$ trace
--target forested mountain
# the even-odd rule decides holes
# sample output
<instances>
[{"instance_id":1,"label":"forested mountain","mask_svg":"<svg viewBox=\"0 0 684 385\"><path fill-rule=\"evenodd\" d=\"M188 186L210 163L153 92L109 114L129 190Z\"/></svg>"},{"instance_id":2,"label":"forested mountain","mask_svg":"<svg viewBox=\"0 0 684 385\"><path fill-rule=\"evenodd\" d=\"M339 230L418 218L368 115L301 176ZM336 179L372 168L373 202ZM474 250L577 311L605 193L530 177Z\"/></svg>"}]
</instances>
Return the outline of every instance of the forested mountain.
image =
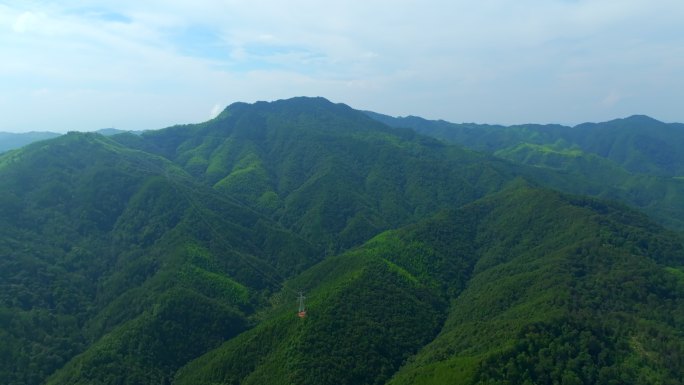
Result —
<instances>
[{"instance_id":1,"label":"forested mountain","mask_svg":"<svg viewBox=\"0 0 684 385\"><path fill-rule=\"evenodd\" d=\"M0 256L2 359L0 365L0 382L7 384L37 384L71 360L76 353L87 351L67 366L80 368L77 376L61 376L65 383L108 383L119 376L131 383L147 383L170 377L180 364L248 327L247 315L263 300L254 296L262 290L278 286L279 280L318 259L320 254L308 243L267 218L193 181L186 173L162 158L125 148L97 134L70 134L49 142L40 142L0 157L0 229Z\"/></svg>"},{"instance_id":2,"label":"forested mountain","mask_svg":"<svg viewBox=\"0 0 684 385\"><path fill-rule=\"evenodd\" d=\"M322 262L299 276L290 285L310 287L310 316L302 321L293 317L289 309L275 309L268 320L183 368L178 375L178 384L309 384L446 384L498 384L549 383L606 384L679 383L684 361L684 341L680 338L684 326L683 271L669 266L684 261L681 239L650 223L637 213L587 198L571 197L532 187L520 181L501 192L456 210L448 210L422 222L376 236L362 247Z\"/></svg>"},{"instance_id":3,"label":"forested mountain","mask_svg":"<svg viewBox=\"0 0 684 385\"><path fill-rule=\"evenodd\" d=\"M336 105L322 98L296 98L272 103L261 102L251 105L236 102L216 118L206 123L143 133L140 137L122 136L115 139L126 145L170 159L206 185L271 217L297 233L333 252L360 243L383 230L412 222L440 209L465 204L499 188L516 173L510 164L457 147L449 146L406 129L392 129L345 105Z\"/></svg>"},{"instance_id":4,"label":"forested mountain","mask_svg":"<svg viewBox=\"0 0 684 385\"><path fill-rule=\"evenodd\" d=\"M390 384L426 383L523 384L641 384L650 383L675 384L681 381L684 347L682 336L684 313L682 270L670 266L681 266L684 252L680 238L649 223L645 217L621 207L585 198L565 196L557 193L522 186L507 190L462 209L464 216L476 217L474 242L478 251L467 287L452 300L447 319L439 335L395 375Z\"/></svg>"},{"instance_id":5,"label":"forested mountain","mask_svg":"<svg viewBox=\"0 0 684 385\"><path fill-rule=\"evenodd\" d=\"M408 129L389 126L347 106L318 98L296 98L269 103L235 103L210 122L112 136L72 133L0 154L0 341L0 384L290 384L519 383L548 384L676 383L684 367L684 269L682 238L626 206L540 188L562 178L557 170L521 164L439 141ZM307 317L296 317L298 291L306 293Z\"/></svg>"},{"instance_id":6,"label":"forested mountain","mask_svg":"<svg viewBox=\"0 0 684 385\"><path fill-rule=\"evenodd\" d=\"M648 213L663 224L684 230L684 169L684 153L680 150L684 145L684 124L676 123L667 124L645 116L634 116L602 123L586 123L573 127L557 125L533 125L505 126L470 124L456 124L443 121L433 121L415 117L396 118L371 112L366 113L373 118L394 127L410 128L449 143L460 144L472 149L521 164L535 166L527 174L550 187L570 192L623 201Z\"/></svg>"},{"instance_id":7,"label":"forested mountain","mask_svg":"<svg viewBox=\"0 0 684 385\"><path fill-rule=\"evenodd\" d=\"M37 141L52 139L62 135L62 134L51 132L36 132L16 133L0 132L0 153L2 153L14 149L20 148ZM106 136L110 136L125 133L141 134L139 131L128 131L111 128L106 128L95 131L95 132Z\"/></svg>"},{"instance_id":8,"label":"forested mountain","mask_svg":"<svg viewBox=\"0 0 684 385\"><path fill-rule=\"evenodd\" d=\"M368 115L390 126L412 128L418 132L450 142L459 143L479 151L492 153L524 144L544 145L564 149L575 149L587 153L594 154L611 161L631 172L673 177L684 176L684 154L679 150L684 144L684 123L664 123L647 116L637 115L601 123L584 123L573 127L558 125L543 125L533 124L509 126L474 124L456 124L444 121L433 121L415 117L394 118L389 116L368 112Z\"/></svg>"},{"instance_id":9,"label":"forested mountain","mask_svg":"<svg viewBox=\"0 0 684 385\"><path fill-rule=\"evenodd\" d=\"M0 153L13 149L19 148L36 141L50 139L54 138L60 135L60 134L49 132L39 132L17 133L0 132Z\"/></svg>"}]
</instances>

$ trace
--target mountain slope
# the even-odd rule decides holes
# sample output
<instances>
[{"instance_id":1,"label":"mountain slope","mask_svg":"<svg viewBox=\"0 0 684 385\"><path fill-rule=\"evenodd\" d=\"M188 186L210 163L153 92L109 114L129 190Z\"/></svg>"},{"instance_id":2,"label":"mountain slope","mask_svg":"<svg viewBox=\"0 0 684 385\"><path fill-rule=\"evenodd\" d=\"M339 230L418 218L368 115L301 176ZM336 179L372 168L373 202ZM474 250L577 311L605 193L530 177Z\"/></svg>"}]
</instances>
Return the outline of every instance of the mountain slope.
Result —
<instances>
[{"instance_id":1,"label":"mountain slope","mask_svg":"<svg viewBox=\"0 0 684 385\"><path fill-rule=\"evenodd\" d=\"M623 201L646 212L661 223L676 229L684 229L684 201L678 198L684 193L684 183L681 177L684 173L684 155L677 149L684 144L684 124L666 124L645 116L634 116L598 124L588 123L572 127L556 125L540 125L500 126L469 124L456 124L443 121L431 121L416 117L396 118L374 113L366 112L370 116L391 126L407 127L450 143L457 143L478 151L490 153L498 157L534 167L520 172L550 187L572 193Z\"/></svg>"},{"instance_id":2,"label":"mountain slope","mask_svg":"<svg viewBox=\"0 0 684 385\"><path fill-rule=\"evenodd\" d=\"M476 212L479 219L476 241L481 254L467 287L452 303L448 318L439 336L411 360L392 380L391 384L423 383L428 384L455 383L492 384L517 383L576 383L580 384L639 383L678 383L683 361L684 346L680 337L684 328L683 282L671 270L670 265L681 266L684 258L681 240L648 223L643 217L627 210L588 199L563 196L555 193L524 188L505 191L464 209Z\"/></svg>"},{"instance_id":3,"label":"mountain slope","mask_svg":"<svg viewBox=\"0 0 684 385\"><path fill-rule=\"evenodd\" d=\"M183 368L177 375L177 384L283 383L354 384L385 383L394 372L390 383L526 383L551 383L578 379L579 383L607 383L621 377L626 383L658 382L675 384L683 363L681 336L684 326L683 282L667 266L684 262L681 240L648 222L644 217L620 207L532 188L522 182L497 195L400 230L383 233L359 249L322 262L292 281L298 287L309 287L309 311L306 319L297 319L292 308L276 309L267 321ZM654 332L665 345L648 339ZM451 307L443 306L451 298Z\"/></svg>"},{"instance_id":4,"label":"mountain slope","mask_svg":"<svg viewBox=\"0 0 684 385\"><path fill-rule=\"evenodd\" d=\"M122 137L121 141L129 145L167 157L216 190L237 199L332 252L358 244L383 230L403 225L446 207L467 203L497 189L514 175L509 165L453 146L448 146L410 131L390 128L345 105L335 104L321 98L296 98L269 103L261 102L251 105L237 103L230 106L215 119L198 125L182 126L142 134L142 138Z\"/></svg>"},{"instance_id":5,"label":"mountain slope","mask_svg":"<svg viewBox=\"0 0 684 385\"><path fill-rule=\"evenodd\" d=\"M0 281L4 292L2 333L8 341L4 365L0 370L4 383L40 383L53 372L48 383L104 383L118 379L134 382L158 382L170 378L177 366L252 325L251 316L264 305L267 293L280 287L284 279L319 260L324 253L355 245L387 228L410 222L432 212L476 199L511 179L506 164L439 143L406 130L396 130L373 121L346 106L319 99L304 98L273 103L235 104L214 121L138 135L124 133L108 139L96 134L71 134L6 154L0 159L3 250L0 258L5 274ZM163 351L168 343L183 351L170 355ZM204 329L204 335L178 332L190 328Z\"/></svg>"},{"instance_id":6,"label":"mountain slope","mask_svg":"<svg viewBox=\"0 0 684 385\"><path fill-rule=\"evenodd\" d=\"M52 383L107 382L116 377L156 382L171 375L180 364L240 331L249 323L246 317L259 302L258 292L278 285L282 278L315 261L318 253L310 245L267 218L222 197L195 182L181 170L161 158L125 148L99 135L72 133L49 142L36 143L0 157L0 230L0 283L2 287L0 332L5 340L0 375L3 383L38 384L55 370L63 367L76 353L86 352L67 365ZM146 356L156 349L161 355L167 342L183 348L176 356ZM193 327L201 328L201 335L177 333Z\"/></svg>"},{"instance_id":7,"label":"mountain slope","mask_svg":"<svg viewBox=\"0 0 684 385\"><path fill-rule=\"evenodd\" d=\"M306 288L308 313L305 319L298 319L290 302L276 306L267 319L252 329L188 365L177 374L176 384L278 383L359 384L385 383L404 361L435 336L443 320L446 307L445 293L457 292L464 284L474 256L470 241L472 236L466 228L467 218L440 215L435 219L404 229L381 234L362 247L323 261L291 281L287 287Z\"/></svg>"},{"instance_id":8,"label":"mountain slope","mask_svg":"<svg viewBox=\"0 0 684 385\"><path fill-rule=\"evenodd\" d=\"M667 124L646 116L638 115L601 123L586 123L571 127L559 125L543 125L533 124L510 126L471 124L456 124L443 121L431 121L416 117L395 118L377 113L367 112L372 118L394 127L414 128L417 132L453 143L459 143L479 151L494 152L522 143L545 145L557 143L563 143L570 147L574 146L584 152L594 154L618 164L629 172L669 177L684 175L684 155L678 150L684 143L684 125L679 123Z\"/></svg>"},{"instance_id":9,"label":"mountain slope","mask_svg":"<svg viewBox=\"0 0 684 385\"><path fill-rule=\"evenodd\" d=\"M139 134L123 133L112 137L73 133L0 155L0 382L10 384L50 384L171 383L187 384L266 383L485 383L674 383L682 369L682 290L684 262L681 239L624 206L541 189L515 175L552 178L553 183L574 183L583 180L563 177L563 165L578 153L564 144L527 144L509 153L540 165L517 165L373 121L364 114L321 98L297 98L269 103L234 104L212 121ZM296 296L301 289L307 295L307 318L296 317ZM607 166L628 172L621 164L595 154ZM598 179L584 186L606 193ZM579 155L572 167L583 165Z\"/></svg>"}]
</instances>

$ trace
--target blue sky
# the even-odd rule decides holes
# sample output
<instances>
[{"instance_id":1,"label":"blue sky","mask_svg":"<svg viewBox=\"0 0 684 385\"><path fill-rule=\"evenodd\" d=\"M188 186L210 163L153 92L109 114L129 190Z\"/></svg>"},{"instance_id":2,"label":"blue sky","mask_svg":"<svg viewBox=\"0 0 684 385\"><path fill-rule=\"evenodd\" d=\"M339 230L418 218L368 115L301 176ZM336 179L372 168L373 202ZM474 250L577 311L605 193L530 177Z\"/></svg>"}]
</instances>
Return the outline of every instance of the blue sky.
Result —
<instances>
[{"instance_id":1,"label":"blue sky","mask_svg":"<svg viewBox=\"0 0 684 385\"><path fill-rule=\"evenodd\" d=\"M232 102L282 99L300 95L323 96L335 102L392 115L415 115L448 121L513 124L530 122L573 124L588 121L602 121L634 114L646 114L664 121L684 121L684 0L457 0L273 1L269 0L117 1L0 1L0 132L90 130L108 127L135 130L206 121Z\"/></svg>"}]
</instances>

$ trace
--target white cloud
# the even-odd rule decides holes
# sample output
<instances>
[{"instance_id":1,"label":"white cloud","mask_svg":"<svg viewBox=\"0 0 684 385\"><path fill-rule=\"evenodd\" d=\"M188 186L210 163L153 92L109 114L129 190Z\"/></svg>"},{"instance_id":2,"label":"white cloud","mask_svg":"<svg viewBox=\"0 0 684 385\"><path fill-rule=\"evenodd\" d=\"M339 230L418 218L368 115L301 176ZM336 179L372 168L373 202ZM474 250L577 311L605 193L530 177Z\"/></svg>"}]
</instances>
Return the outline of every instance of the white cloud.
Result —
<instances>
[{"instance_id":1,"label":"white cloud","mask_svg":"<svg viewBox=\"0 0 684 385\"><path fill-rule=\"evenodd\" d=\"M22 33L26 32L39 25L40 21L40 17L36 15L31 12L24 12L17 18L13 25L14 32Z\"/></svg>"},{"instance_id":2,"label":"white cloud","mask_svg":"<svg viewBox=\"0 0 684 385\"><path fill-rule=\"evenodd\" d=\"M610 108L614 106L618 103L623 99L623 95L617 91L616 90L612 90L608 95L601 100L601 104L606 107Z\"/></svg>"},{"instance_id":3,"label":"white cloud","mask_svg":"<svg viewBox=\"0 0 684 385\"><path fill-rule=\"evenodd\" d=\"M0 65L0 100L12 100L1 104L2 129L40 129L51 124L87 129L114 125L125 129L156 128L171 124L205 120L208 106L220 101L253 101L301 95L320 95L359 107L394 114L416 114L434 118L488 122L554 121L564 123L614 118L605 114L640 112L623 110L640 103L660 119L684 120L681 112L669 103L658 104L659 97L684 99L684 26L684 2L673 0L507 0L459 1L370 0L365 2L297 0L286 2L272 0L238 1L127 0L91 2L68 0L56 4L33 1L10 1L0 6L0 45L4 48ZM630 95L630 103L607 97L612 89ZM36 101L35 90L50 89L50 95ZM41 117L29 112L39 101L43 105ZM613 109L595 101L613 101Z\"/></svg>"},{"instance_id":4,"label":"white cloud","mask_svg":"<svg viewBox=\"0 0 684 385\"><path fill-rule=\"evenodd\" d=\"M216 117L222 112L225 107L226 106L216 103L212 108L209 117L209 119L212 119Z\"/></svg>"}]
</instances>

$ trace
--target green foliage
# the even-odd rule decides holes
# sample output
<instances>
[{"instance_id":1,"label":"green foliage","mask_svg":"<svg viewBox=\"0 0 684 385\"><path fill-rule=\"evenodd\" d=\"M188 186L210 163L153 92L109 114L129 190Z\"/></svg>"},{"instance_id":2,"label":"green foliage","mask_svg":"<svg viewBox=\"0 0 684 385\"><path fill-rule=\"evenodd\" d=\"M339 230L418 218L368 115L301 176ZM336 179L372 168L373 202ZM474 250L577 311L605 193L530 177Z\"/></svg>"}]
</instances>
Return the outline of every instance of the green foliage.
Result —
<instances>
[{"instance_id":1,"label":"green foliage","mask_svg":"<svg viewBox=\"0 0 684 385\"><path fill-rule=\"evenodd\" d=\"M322 273L326 278L307 292L310 298L306 319L297 319L294 305L279 309L273 318L187 366L179 372L176 383L183 384L237 383L252 384L264 383L303 384L313 383L328 384L384 383L412 353L434 336L439 328L441 303L438 297L397 267L360 250L354 254L327 260L289 286L299 284L315 284Z\"/></svg>"},{"instance_id":2,"label":"green foliage","mask_svg":"<svg viewBox=\"0 0 684 385\"><path fill-rule=\"evenodd\" d=\"M184 363L224 340L245 329L245 321L231 309L207 298L186 290L172 290L159 297L159 302L150 309L134 319L123 324L92 345L85 353L75 358L56 375L48 380L46 384L112 384L169 383L174 371Z\"/></svg>"},{"instance_id":3,"label":"green foliage","mask_svg":"<svg viewBox=\"0 0 684 385\"><path fill-rule=\"evenodd\" d=\"M296 98L291 100L250 105L240 104L230 105L222 115L210 122L142 134L144 143L137 146L166 156L220 192L276 219L279 223L321 247L336 252L359 244L382 231L416 221L445 208L467 203L497 189L511 179L511 170L501 162L491 161L473 153L450 147L407 130L391 129L344 105L336 105L319 98ZM482 172L483 167L487 168L486 179Z\"/></svg>"},{"instance_id":4,"label":"green foliage","mask_svg":"<svg viewBox=\"0 0 684 385\"><path fill-rule=\"evenodd\" d=\"M618 363L628 354L629 347L624 340L618 340L618 336L612 335L613 331L598 324L561 319L548 324L532 324L524 327L520 332L513 347L504 352L493 355L481 363L474 382L478 384L502 384L507 383L522 384L526 383L537 384L594 384L625 383L628 377Z\"/></svg>"},{"instance_id":5,"label":"green foliage","mask_svg":"<svg viewBox=\"0 0 684 385\"><path fill-rule=\"evenodd\" d=\"M624 207L537 189L520 180L501 192L458 210L449 210L425 221L376 236L361 248L339 257L328 258L293 280L287 287L307 287L310 300L307 319L299 320L294 315L294 297L287 307L275 307L273 315L252 330L183 368L176 379L179 384L322 383L533 383L676 383L676 373L681 370L681 341L675 337L682 331L682 286L677 277L659 264L684 260L681 241ZM406 343L399 351L413 351L423 345L416 355L394 358L396 338ZM424 341L431 338L417 329L433 324L438 336L425 345ZM406 293L424 293L417 302ZM452 302L448 310L441 304L450 297ZM659 346L650 336L658 335Z\"/></svg>"},{"instance_id":6,"label":"green foliage","mask_svg":"<svg viewBox=\"0 0 684 385\"><path fill-rule=\"evenodd\" d=\"M390 384L420 383L433 384L452 382L497 384L614 383L677 383L682 364L681 353L684 346L678 337L684 325L684 287L678 277L660 264L681 261L684 257L681 241L675 235L664 233L637 214L616 206L584 198L580 199L534 189L521 183L463 209L477 217L475 238L479 256L467 286L453 301L448 317L440 334L395 375ZM649 344L659 340L657 348ZM668 336L652 339L651 335Z\"/></svg>"},{"instance_id":7,"label":"green foliage","mask_svg":"<svg viewBox=\"0 0 684 385\"><path fill-rule=\"evenodd\" d=\"M196 183L187 174L159 157L128 149L108 139L92 134L68 134L54 141L35 144L3 156L0 180L2 195L0 226L0 308L5 315L0 326L3 342L0 382L10 384L38 384L59 368L54 380L75 383L126 381L145 383L171 377L177 367L247 327L242 311L250 311L261 302L258 292L311 263L315 252L305 241L264 217ZM170 357L160 344L174 342L177 356ZM197 326L197 334L183 332L175 337L170 335ZM202 316L220 316L225 324Z\"/></svg>"},{"instance_id":8,"label":"green foliage","mask_svg":"<svg viewBox=\"0 0 684 385\"><path fill-rule=\"evenodd\" d=\"M317 98L299 98L271 103L235 104L209 122L132 135L69 134L0 155L0 382L4 384L272 384L613 383L676 383L684 368L683 246L681 238L622 205L540 189L517 174L572 191L622 198L676 224L681 180L641 174L633 160L644 163L646 172L677 161L673 154L654 159L652 142L632 151L635 140L600 140L595 149L556 126L524 126L502 133L490 128L470 126L463 131L491 147L499 156L527 164L521 166L378 123L358 111ZM307 318L296 316L296 291L306 292ZM615 126L652 123L640 118L611 124ZM607 190L605 183L621 183Z\"/></svg>"},{"instance_id":9,"label":"green foliage","mask_svg":"<svg viewBox=\"0 0 684 385\"><path fill-rule=\"evenodd\" d=\"M581 194L622 201L640 209L664 224L679 229L684 229L684 203L680 198L684 193L684 185L679 177L684 176L684 154L679 150L684 144L684 124L666 124L644 116L637 116L596 124L584 124L574 127L547 125L496 126L469 124L455 124L442 121L430 121L415 117L397 118L372 113L368 113L372 118L396 127L407 127L450 143L457 143L478 151L483 151L532 168L521 168L520 172L549 187L576 194Z\"/></svg>"}]
</instances>

